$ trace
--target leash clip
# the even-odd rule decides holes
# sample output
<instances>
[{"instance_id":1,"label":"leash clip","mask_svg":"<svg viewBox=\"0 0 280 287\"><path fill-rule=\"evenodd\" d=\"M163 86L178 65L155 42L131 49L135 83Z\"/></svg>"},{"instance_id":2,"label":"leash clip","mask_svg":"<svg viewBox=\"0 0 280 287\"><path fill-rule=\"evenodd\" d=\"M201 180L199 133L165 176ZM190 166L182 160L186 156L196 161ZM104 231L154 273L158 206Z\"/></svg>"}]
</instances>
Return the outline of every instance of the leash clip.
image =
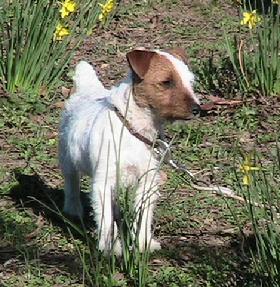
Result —
<instances>
[{"instance_id":1,"label":"leash clip","mask_svg":"<svg viewBox=\"0 0 280 287\"><path fill-rule=\"evenodd\" d=\"M154 148L155 153L159 156L161 161L168 164L173 168L177 170L185 173L193 179L194 179L194 175L184 166L186 165L179 164L174 161L172 157L171 146L171 145L164 141L160 139L157 139L155 143Z\"/></svg>"}]
</instances>

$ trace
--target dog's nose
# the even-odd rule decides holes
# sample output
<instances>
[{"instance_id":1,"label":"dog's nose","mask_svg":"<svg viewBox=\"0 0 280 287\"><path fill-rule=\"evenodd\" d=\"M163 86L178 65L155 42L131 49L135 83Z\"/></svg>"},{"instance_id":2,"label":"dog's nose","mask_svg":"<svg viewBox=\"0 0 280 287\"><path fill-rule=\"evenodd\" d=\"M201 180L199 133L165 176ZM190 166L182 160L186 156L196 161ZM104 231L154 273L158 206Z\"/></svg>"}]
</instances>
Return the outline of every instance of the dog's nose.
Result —
<instances>
[{"instance_id":1,"label":"dog's nose","mask_svg":"<svg viewBox=\"0 0 280 287\"><path fill-rule=\"evenodd\" d=\"M200 105L195 103L195 104L192 105L192 112L194 116L199 115L201 111L201 109Z\"/></svg>"}]
</instances>

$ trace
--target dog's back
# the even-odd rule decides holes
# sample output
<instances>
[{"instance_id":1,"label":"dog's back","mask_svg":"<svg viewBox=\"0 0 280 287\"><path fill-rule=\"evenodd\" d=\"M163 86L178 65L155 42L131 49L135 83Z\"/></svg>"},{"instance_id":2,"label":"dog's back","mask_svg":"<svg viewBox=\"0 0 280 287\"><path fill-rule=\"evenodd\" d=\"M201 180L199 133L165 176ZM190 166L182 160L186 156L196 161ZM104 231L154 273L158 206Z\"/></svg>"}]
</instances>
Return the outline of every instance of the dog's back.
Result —
<instances>
[{"instance_id":1,"label":"dog's back","mask_svg":"<svg viewBox=\"0 0 280 287\"><path fill-rule=\"evenodd\" d=\"M106 90L97 77L91 65L85 62L80 62L77 67L75 72L74 79L76 91L66 103L62 118L60 129L60 142L59 146L60 162L61 167L64 173L71 173L74 168L92 177L96 167L92 163L99 164L99 171L103 163L108 161L112 163L117 159L116 150L119 150L121 142L121 161L128 164L138 162L135 164L149 162L151 155L144 143L140 142L137 138L133 137L128 130L123 129L123 124L117 116L113 108L113 103L120 105L125 110L127 105L122 103L124 96L124 92L130 84L126 80L119 85L111 90ZM139 152L143 156L138 158L130 151ZM110 169L115 170L115 165L111 164ZM145 170L146 164L143 168Z\"/></svg>"},{"instance_id":2,"label":"dog's back","mask_svg":"<svg viewBox=\"0 0 280 287\"><path fill-rule=\"evenodd\" d=\"M105 88L98 78L92 66L84 61L82 61L76 66L74 78L75 92L66 103L61 122L60 131L60 164L62 169L66 172L70 171L73 167L73 166L83 161L84 168L80 163L77 169L89 170L88 157L83 156L89 144L90 137L88 137L88 133L90 133L95 121L96 121L98 115L102 114L102 110L106 109L106 102L105 98L109 95L109 90L105 89ZM98 120L102 120L99 115ZM75 163L68 161L75 161Z\"/></svg>"}]
</instances>

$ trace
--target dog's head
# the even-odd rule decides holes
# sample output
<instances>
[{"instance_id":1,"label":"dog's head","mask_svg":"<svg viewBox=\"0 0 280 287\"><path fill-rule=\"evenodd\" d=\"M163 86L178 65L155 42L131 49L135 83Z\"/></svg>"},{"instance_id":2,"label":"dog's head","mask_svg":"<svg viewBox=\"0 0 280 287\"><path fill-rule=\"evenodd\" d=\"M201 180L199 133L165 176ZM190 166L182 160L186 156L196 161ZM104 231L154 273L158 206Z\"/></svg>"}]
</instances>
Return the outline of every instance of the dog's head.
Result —
<instances>
[{"instance_id":1,"label":"dog's head","mask_svg":"<svg viewBox=\"0 0 280 287\"><path fill-rule=\"evenodd\" d=\"M127 59L133 74L134 97L137 104L142 107L151 109L162 118L169 119L187 119L191 118L195 115L199 114L200 110L199 100L195 95L192 86L194 80L194 76L185 62L185 55L183 50L179 49L170 50L169 52L163 52L154 50L136 49L127 54Z\"/></svg>"}]
</instances>

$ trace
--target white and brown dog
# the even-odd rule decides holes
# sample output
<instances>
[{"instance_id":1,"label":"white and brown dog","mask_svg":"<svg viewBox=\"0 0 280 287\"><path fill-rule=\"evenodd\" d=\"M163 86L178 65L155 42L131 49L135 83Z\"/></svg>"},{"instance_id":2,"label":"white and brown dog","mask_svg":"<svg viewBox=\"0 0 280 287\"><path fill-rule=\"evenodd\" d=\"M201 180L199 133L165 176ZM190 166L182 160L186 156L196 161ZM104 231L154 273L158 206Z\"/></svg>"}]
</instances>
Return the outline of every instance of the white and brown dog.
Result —
<instances>
[{"instance_id":1,"label":"white and brown dog","mask_svg":"<svg viewBox=\"0 0 280 287\"><path fill-rule=\"evenodd\" d=\"M117 226L114 213L118 184L125 186L137 185L135 197L135 212L142 215L135 220L140 220L138 233L138 240L140 251L148 248L152 250L160 248L160 244L152 238L151 226L154 206L157 198L160 179L159 170L159 161L154 155L152 145L160 130L161 124L164 119L188 119L199 113L200 109L199 101L193 90L194 75L189 69L185 62L185 56L182 50L176 49L165 52L155 50L135 49L127 54L127 59L131 70L127 78L118 85L109 90L105 89L98 79L94 70L89 64L83 61L77 65L74 79L76 88L75 92L67 102L65 110L63 114L60 133L60 163L65 181L65 192L64 211L73 216L82 216L83 210L80 199L80 176L85 175L92 177L92 204L99 233L99 249L106 251L113 249L116 253L120 253L121 246L117 238Z\"/></svg>"}]
</instances>

